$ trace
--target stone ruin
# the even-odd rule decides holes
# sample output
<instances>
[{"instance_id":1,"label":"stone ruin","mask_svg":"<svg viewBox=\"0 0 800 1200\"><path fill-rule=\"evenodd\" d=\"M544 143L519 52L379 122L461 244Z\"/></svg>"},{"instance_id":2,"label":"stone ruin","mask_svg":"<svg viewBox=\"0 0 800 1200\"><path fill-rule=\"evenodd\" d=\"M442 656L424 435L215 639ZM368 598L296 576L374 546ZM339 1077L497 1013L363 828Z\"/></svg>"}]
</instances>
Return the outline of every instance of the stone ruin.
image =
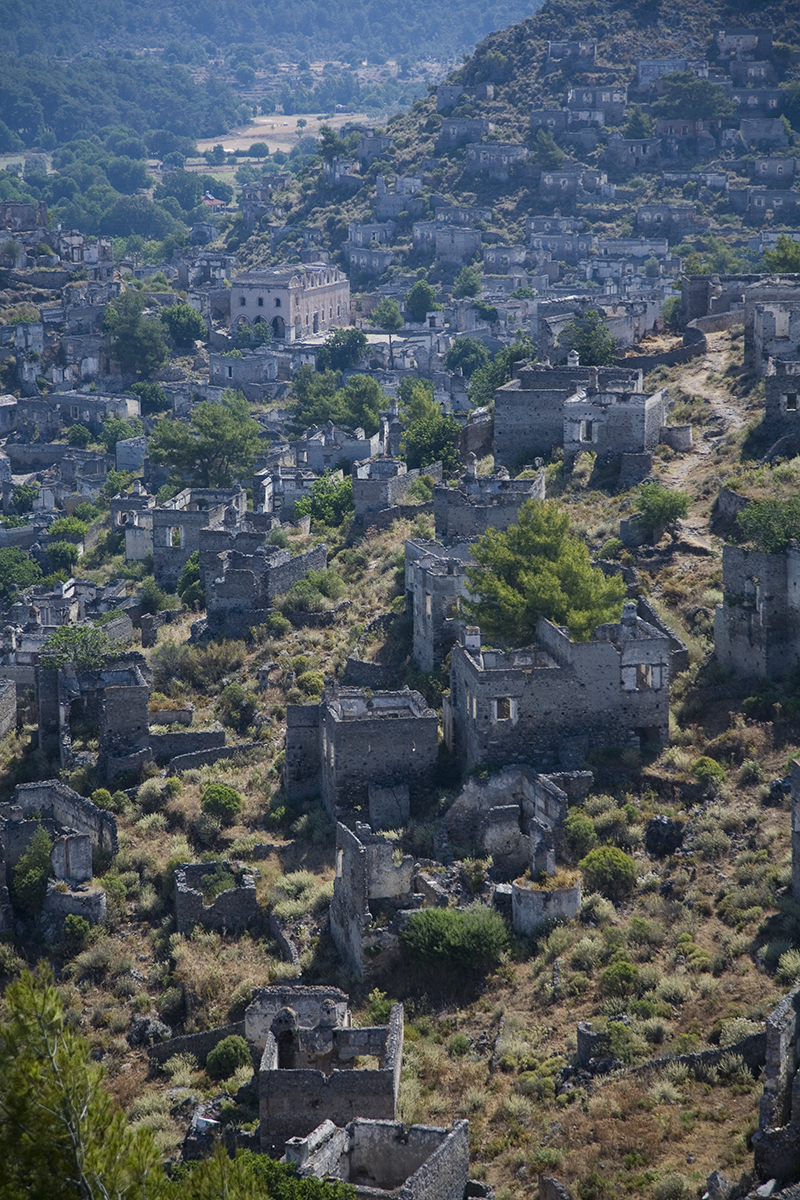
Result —
<instances>
[{"instance_id":1,"label":"stone ruin","mask_svg":"<svg viewBox=\"0 0 800 1200\"><path fill-rule=\"evenodd\" d=\"M450 1129L416 1124L406 1128L401 1122L358 1118L343 1129L326 1120L305 1137L295 1137L286 1142L284 1159L294 1165L302 1178L337 1179L354 1187L356 1200L457 1200L465 1198L468 1181L469 1155L469 1126L466 1120L456 1121Z\"/></svg>"},{"instance_id":2,"label":"stone ruin","mask_svg":"<svg viewBox=\"0 0 800 1200\"><path fill-rule=\"evenodd\" d=\"M306 1137L326 1118L343 1127L359 1117L395 1121L402 1065L403 1009L399 1003L392 1006L388 1026L353 1028L347 995L336 988L287 986L258 989L245 1015L245 1036L258 1060L258 1085L261 1150L266 1153L281 1152L289 1138ZM377 1059L375 1065L359 1067L357 1058Z\"/></svg>"},{"instance_id":3,"label":"stone ruin","mask_svg":"<svg viewBox=\"0 0 800 1200\"><path fill-rule=\"evenodd\" d=\"M242 865L225 861L220 864L201 862L179 864L175 870L175 905L176 927L179 933L189 932L196 923L207 929L231 932L257 928L263 923L264 915L256 897L256 877L252 869L242 869ZM235 886L218 893L211 903L205 902L202 886L204 880L214 876L218 866L239 880Z\"/></svg>"},{"instance_id":4,"label":"stone ruin","mask_svg":"<svg viewBox=\"0 0 800 1200\"><path fill-rule=\"evenodd\" d=\"M93 924L103 920L106 912L105 890L93 883L93 854L98 851L112 856L117 850L117 826L115 817L55 779L36 783L18 785L11 802L0 806L0 929L13 928L13 918L7 886L7 874L16 866L39 828L44 828L53 840L50 857L52 879L49 885L42 917L43 930L48 941L57 937L66 916L70 913L81 916Z\"/></svg>"}]
</instances>

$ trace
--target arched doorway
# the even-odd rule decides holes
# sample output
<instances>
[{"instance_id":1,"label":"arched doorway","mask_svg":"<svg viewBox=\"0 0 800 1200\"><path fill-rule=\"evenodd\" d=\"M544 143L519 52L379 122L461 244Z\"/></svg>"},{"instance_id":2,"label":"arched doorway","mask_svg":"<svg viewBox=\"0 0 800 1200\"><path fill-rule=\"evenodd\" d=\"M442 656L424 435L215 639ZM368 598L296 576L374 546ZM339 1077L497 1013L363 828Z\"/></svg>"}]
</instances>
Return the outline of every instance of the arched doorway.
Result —
<instances>
[{"instance_id":1,"label":"arched doorway","mask_svg":"<svg viewBox=\"0 0 800 1200\"><path fill-rule=\"evenodd\" d=\"M275 338L281 340L285 340L285 320L280 316L275 316L271 324Z\"/></svg>"},{"instance_id":2,"label":"arched doorway","mask_svg":"<svg viewBox=\"0 0 800 1200\"><path fill-rule=\"evenodd\" d=\"M316 311L313 315L313 333L316 334L319 332L319 315Z\"/></svg>"}]
</instances>

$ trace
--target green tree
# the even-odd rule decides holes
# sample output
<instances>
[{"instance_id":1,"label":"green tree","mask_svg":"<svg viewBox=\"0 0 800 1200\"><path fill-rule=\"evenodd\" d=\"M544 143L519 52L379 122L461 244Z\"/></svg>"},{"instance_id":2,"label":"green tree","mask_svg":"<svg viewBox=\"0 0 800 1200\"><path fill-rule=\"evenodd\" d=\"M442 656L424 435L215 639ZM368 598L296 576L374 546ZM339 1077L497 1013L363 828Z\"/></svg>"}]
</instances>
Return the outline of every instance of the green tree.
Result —
<instances>
[{"instance_id":1,"label":"green tree","mask_svg":"<svg viewBox=\"0 0 800 1200\"><path fill-rule=\"evenodd\" d=\"M219 403L204 401L193 409L191 423L187 425L170 417L164 417L157 424L149 443L148 452L155 463L171 465L181 478L189 478L200 487L229 487L238 479L249 475L261 445L259 424L251 418L247 401L241 393L226 388Z\"/></svg>"},{"instance_id":2,"label":"green tree","mask_svg":"<svg viewBox=\"0 0 800 1200\"><path fill-rule=\"evenodd\" d=\"M89 429L79 423L77 423L70 426L67 432L67 443L71 446L85 449L92 439L92 435Z\"/></svg>"},{"instance_id":3,"label":"green tree","mask_svg":"<svg viewBox=\"0 0 800 1200\"><path fill-rule=\"evenodd\" d=\"M49 970L35 976L26 971L6 988L4 1019L0 1028L0 1154L3 1164L3 1195L9 1200L37 1197L66 1200L162 1200L168 1194L161 1159L150 1131L131 1129L103 1086L103 1067L92 1059L91 1048L68 1018Z\"/></svg>"},{"instance_id":4,"label":"green tree","mask_svg":"<svg viewBox=\"0 0 800 1200\"><path fill-rule=\"evenodd\" d=\"M139 292L128 289L106 308L104 326L112 335L111 354L119 363L123 373L145 376L160 368L168 359L168 350L161 321L156 317L144 317L145 299Z\"/></svg>"},{"instance_id":5,"label":"green tree","mask_svg":"<svg viewBox=\"0 0 800 1200\"><path fill-rule=\"evenodd\" d=\"M118 441L141 436L144 432L144 428L139 418L133 418L129 421L116 417L108 417L104 422L101 430L100 439L105 446L107 453L114 455Z\"/></svg>"},{"instance_id":6,"label":"green tree","mask_svg":"<svg viewBox=\"0 0 800 1200\"><path fill-rule=\"evenodd\" d=\"M331 126L323 124L320 128L320 148L319 152L323 160L328 163L332 163L334 159L346 153L347 151L347 143L339 137Z\"/></svg>"},{"instance_id":7,"label":"green tree","mask_svg":"<svg viewBox=\"0 0 800 1200\"><path fill-rule=\"evenodd\" d=\"M640 104L633 104L629 110L626 123L623 131L625 139L636 140L648 139L652 136L654 128L654 122L643 110Z\"/></svg>"},{"instance_id":8,"label":"green tree","mask_svg":"<svg viewBox=\"0 0 800 1200\"><path fill-rule=\"evenodd\" d=\"M341 377L337 371L314 372L310 367L300 367L293 380L294 410L292 428L297 434L302 433L312 424L322 424L331 419L336 425L352 430L361 426L369 437L379 429L379 412L388 405L388 398L376 380L364 375L351 375L343 388L339 386Z\"/></svg>"},{"instance_id":9,"label":"green tree","mask_svg":"<svg viewBox=\"0 0 800 1200\"><path fill-rule=\"evenodd\" d=\"M339 329L334 330L326 339L317 354L317 371L323 371L329 369L340 371L356 366L364 356L369 344L366 335L358 328Z\"/></svg>"},{"instance_id":10,"label":"green tree","mask_svg":"<svg viewBox=\"0 0 800 1200\"><path fill-rule=\"evenodd\" d=\"M425 321L428 312L441 310L442 306L436 302L436 290L423 279L419 279L405 296L405 307L412 321L419 323Z\"/></svg>"},{"instance_id":11,"label":"green tree","mask_svg":"<svg viewBox=\"0 0 800 1200\"><path fill-rule=\"evenodd\" d=\"M40 652L40 663L46 669L56 669L71 665L77 670L87 670L99 668L114 654L112 644L103 629L92 626L62 625L49 635Z\"/></svg>"},{"instance_id":12,"label":"green tree","mask_svg":"<svg viewBox=\"0 0 800 1200\"><path fill-rule=\"evenodd\" d=\"M239 1067L249 1065L251 1061L251 1055L246 1040L239 1035L230 1035L219 1042L209 1053L206 1060L206 1071L210 1078L216 1081L228 1079Z\"/></svg>"},{"instance_id":13,"label":"green tree","mask_svg":"<svg viewBox=\"0 0 800 1200\"><path fill-rule=\"evenodd\" d=\"M196 340L205 340L207 336L206 324L199 312L186 303L179 303L174 305L164 307L160 311L160 319L166 326L170 335L177 344L183 346L191 345Z\"/></svg>"},{"instance_id":14,"label":"green tree","mask_svg":"<svg viewBox=\"0 0 800 1200\"><path fill-rule=\"evenodd\" d=\"M14 906L21 915L35 919L41 914L46 897L48 880L51 872L50 854L52 845L52 837L41 824L35 831L27 847L18 860L11 877L11 894Z\"/></svg>"},{"instance_id":15,"label":"green tree","mask_svg":"<svg viewBox=\"0 0 800 1200\"><path fill-rule=\"evenodd\" d=\"M340 481L326 472L312 484L309 494L295 502L294 511L297 516L310 515L313 521L332 527L339 527L353 510L352 476L344 476Z\"/></svg>"},{"instance_id":16,"label":"green tree","mask_svg":"<svg viewBox=\"0 0 800 1200\"><path fill-rule=\"evenodd\" d=\"M460 368L467 379L471 378L475 371L487 365L490 360L490 355L483 343L467 335L457 337L445 355L443 362L447 370L454 371Z\"/></svg>"},{"instance_id":17,"label":"green tree","mask_svg":"<svg viewBox=\"0 0 800 1200\"><path fill-rule=\"evenodd\" d=\"M688 71L678 71L661 77L660 84L664 92L651 106L653 116L667 118L687 118L705 120L723 118L733 115L736 106L734 101L727 96L724 87L707 79L703 79Z\"/></svg>"},{"instance_id":18,"label":"green tree","mask_svg":"<svg viewBox=\"0 0 800 1200\"><path fill-rule=\"evenodd\" d=\"M71 572L79 559L80 555L78 546L68 541L58 541L47 546L46 551L48 562L52 572Z\"/></svg>"},{"instance_id":19,"label":"green tree","mask_svg":"<svg viewBox=\"0 0 800 1200\"><path fill-rule=\"evenodd\" d=\"M409 468L416 469L441 460L445 476L455 473L458 466L458 444L461 428L454 417L443 415L440 405L435 402L431 388L423 381L404 380L400 396L403 416L408 423L402 439L402 450Z\"/></svg>"},{"instance_id":20,"label":"green tree","mask_svg":"<svg viewBox=\"0 0 800 1200\"><path fill-rule=\"evenodd\" d=\"M487 406L493 403L496 389L511 379L513 365L519 361L529 360L536 361L536 350L529 336L525 334L514 344L499 351L491 361L474 370L470 377L468 390L470 402L476 407Z\"/></svg>"},{"instance_id":21,"label":"green tree","mask_svg":"<svg viewBox=\"0 0 800 1200\"><path fill-rule=\"evenodd\" d=\"M508 932L498 912L477 902L467 909L427 908L413 914L407 926L400 935L401 951L409 966L421 966L460 982L475 974L484 975L498 965L508 946Z\"/></svg>"},{"instance_id":22,"label":"green tree","mask_svg":"<svg viewBox=\"0 0 800 1200\"><path fill-rule=\"evenodd\" d=\"M625 586L620 576L605 577L600 569L591 567L587 546L569 532L569 516L555 501L530 500L520 508L518 523L503 531L489 529L473 546L474 565L467 573L472 598L465 603L470 616L490 638L498 638L517 646L530 644L535 637L539 616L568 627L574 640L587 641L597 625L619 619L625 594Z\"/></svg>"},{"instance_id":23,"label":"green tree","mask_svg":"<svg viewBox=\"0 0 800 1200\"><path fill-rule=\"evenodd\" d=\"M788 233L781 233L773 249L765 248L764 255L766 264L770 271L781 273L800 273L800 241L795 241Z\"/></svg>"},{"instance_id":24,"label":"green tree","mask_svg":"<svg viewBox=\"0 0 800 1200\"><path fill-rule=\"evenodd\" d=\"M794 132L800 131L800 81L794 80L790 82L781 84L783 93L782 100L782 115L787 118Z\"/></svg>"},{"instance_id":25,"label":"green tree","mask_svg":"<svg viewBox=\"0 0 800 1200\"><path fill-rule=\"evenodd\" d=\"M561 164L565 156L556 143L552 132L541 127L537 132L534 149L534 157L537 165L545 169L557 169Z\"/></svg>"},{"instance_id":26,"label":"green tree","mask_svg":"<svg viewBox=\"0 0 800 1200\"><path fill-rule=\"evenodd\" d=\"M482 290L482 280L480 272L474 267L468 265L461 268L454 281L453 292L454 298L473 298L479 296Z\"/></svg>"},{"instance_id":27,"label":"green tree","mask_svg":"<svg viewBox=\"0 0 800 1200\"><path fill-rule=\"evenodd\" d=\"M654 541L658 541L665 531L679 519L684 519L688 514L689 496L681 491L667 489L657 481L640 485L637 494L637 523L640 529Z\"/></svg>"},{"instance_id":28,"label":"green tree","mask_svg":"<svg viewBox=\"0 0 800 1200\"><path fill-rule=\"evenodd\" d=\"M169 398L161 386L156 383L138 382L131 385L129 391L139 397L142 414L153 414L166 411L171 407Z\"/></svg>"},{"instance_id":29,"label":"green tree","mask_svg":"<svg viewBox=\"0 0 800 1200\"><path fill-rule=\"evenodd\" d=\"M763 553L774 554L783 552L791 541L800 539L800 497L796 496L785 500L771 498L752 502L743 510L737 514L736 522L745 538Z\"/></svg>"},{"instance_id":30,"label":"green tree","mask_svg":"<svg viewBox=\"0 0 800 1200\"><path fill-rule=\"evenodd\" d=\"M390 297L383 297L369 316L369 320L371 324L387 333L389 337L390 369L393 368L392 334L402 328L404 322L398 302Z\"/></svg>"},{"instance_id":31,"label":"green tree","mask_svg":"<svg viewBox=\"0 0 800 1200\"><path fill-rule=\"evenodd\" d=\"M13 498L13 506L16 513L21 514L32 511L34 501L36 500L39 490L37 486L28 484L23 484L15 488Z\"/></svg>"},{"instance_id":32,"label":"green tree","mask_svg":"<svg viewBox=\"0 0 800 1200\"><path fill-rule=\"evenodd\" d=\"M152 177L147 173L147 162L126 157L119 157L111 160L105 168L107 178L116 191L129 195L153 184Z\"/></svg>"},{"instance_id":33,"label":"green tree","mask_svg":"<svg viewBox=\"0 0 800 1200\"><path fill-rule=\"evenodd\" d=\"M80 542L88 531L88 524L73 516L66 516L56 520L48 529L49 535L62 540Z\"/></svg>"},{"instance_id":34,"label":"green tree","mask_svg":"<svg viewBox=\"0 0 800 1200\"><path fill-rule=\"evenodd\" d=\"M199 551L195 551L187 561L179 577L177 587L177 593L186 607L193 610L196 606L200 608L205 608L206 604L205 588L201 579L199 560Z\"/></svg>"},{"instance_id":35,"label":"green tree","mask_svg":"<svg viewBox=\"0 0 800 1200\"><path fill-rule=\"evenodd\" d=\"M558 346L567 351L576 350L582 366L610 366L614 361L617 342L606 325L603 315L598 310L590 309L568 323L558 337Z\"/></svg>"},{"instance_id":36,"label":"green tree","mask_svg":"<svg viewBox=\"0 0 800 1200\"><path fill-rule=\"evenodd\" d=\"M24 551L16 547L5 547L0 549L0 596L4 599L8 598L14 590L27 588L42 581L42 573L37 563Z\"/></svg>"}]
</instances>

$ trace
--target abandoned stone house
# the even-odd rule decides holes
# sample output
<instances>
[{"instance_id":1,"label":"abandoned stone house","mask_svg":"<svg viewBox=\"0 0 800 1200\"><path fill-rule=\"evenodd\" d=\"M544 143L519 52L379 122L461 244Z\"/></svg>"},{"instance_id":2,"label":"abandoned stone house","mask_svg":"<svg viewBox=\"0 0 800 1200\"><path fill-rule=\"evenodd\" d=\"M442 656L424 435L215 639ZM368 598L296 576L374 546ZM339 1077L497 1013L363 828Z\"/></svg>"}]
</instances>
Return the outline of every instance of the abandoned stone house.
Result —
<instances>
[{"instance_id":1,"label":"abandoned stone house","mask_svg":"<svg viewBox=\"0 0 800 1200\"><path fill-rule=\"evenodd\" d=\"M746 189L747 211L752 222L756 223L768 220L771 212L773 219L780 222L795 223L800 212L800 194L794 191L789 191L779 186L770 187L754 187Z\"/></svg>"},{"instance_id":2,"label":"abandoned stone house","mask_svg":"<svg viewBox=\"0 0 800 1200\"><path fill-rule=\"evenodd\" d=\"M418 544L406 541L406 610L413 612L414 623L413 638L413 658L422 671L432 671L458 640L463 622L461 610L462 601L468 596L466 569L471 559L468 545L446 549L439 543Z\"/></svg>"},{"instance_id":3,"label":"abandoned stone house","mask_svg":"<svg viewBox=\"0 0 800 1200\"><path fill-rule=\"evenodd\" d=\"M595 67L597 42L593 40L585 41L572 40L564 42L548 41L545 65L545 72L550 73L560 70L568 73L590 71Z\"/></svg>"},{"instance_id":4,"label":"abandoned stone house","mask_svg":"<svg viewBox=\"0 0 800 1200\"><path fill-rule=\"evenodd\" d=\"M800 408L798 408L798 397L800 393L800 359L786 360L779 359L768 362L765 378L765 401L764 430L774 442L780 438L800 435Z\"/></svg>"},{"instance_id":5,"label":"abandoned stone house","mask_svg":"<svg viewBox=\"0 0 800 1200\"><path fill-rule=\"evenodd\" d=\"M395 252L390 249L381 249L377 247L359 247L348 243L344 244L346 254L351 270L359 272L367 275L380 276L391 266L395 259Z\"/></svg>"},{"instance_id":6,"label":"abandoned stone house","mask_svg":"<svg viewBox=\"0 0 800 1200\"><path fill-rule=\"evenodd\" d=\"M570 88L565 96L565 106L571 114L596 113L599 118L598 123L602 125L619 125L623 122L627 100L627 89L619 86L592 87L583 86Z\"/></svg>"},{"instance_id":7,"label":"abandoned stone house","mask_svg":"<svg viewBox=\"0 0 800 1200\"><path fill-rule=\"evenodd\" d=\"M416 193L422 192L423 184L422 178L401 176L397 175L394 180L393 187L391 191L385 177L380 175L376 179L376 196L375 207L377 220L397 219L402 212L408 212L411 217L420 218L426 210L427 203L424 197Z\"/></svg>"},{"instance_id":8,"label":"abandoned stone house","mask_svg":"<svg viewBox=\"0 0 800 1200\"><path fill-rule=\"evenodd\" d=\"M447 84L441 84L436 87L437 111L441 113L456 104L460 97L465 95L471 100L492 100L494 96L494 83L480 83L468 89L461 85Z\"/></svg>"},{"instance_id":9,"label":"abandoned stone house","mask_svg":"<svg viewBox=\"0 0 800 1200\"><path fill-rule=\"evenodd\" d=\"M588 450L596 454L598 462L604 463L639 456L650 461L642 463L643 475L648 475L652 465L652 452L660 442L662 426L666 426L669 397L667 387L654 393L610 391L604 392L595 389L594 379L563 403L563 443L565 468L569 468L581 452Z\"/></svg>"},{"instance_id":10,"label":"abandoned stone house","mask_svg":"<svg viewBox=\"0 0 800 1200\"><path fill-rule=\"evenodd\" d=\"M486 274L505 274L516 268L524 268L527 260L527 248L523 245L504 245L498 244L483 249L483 258L484 270Z\"/></svg>"},{"instance_id":11,"label":"abandoned stone house","mask_svg":"<svg viewBox=\"0 0 800 1200\"><path fill-rule=\"evenodd\" d=\"M17 726L17 691L15 681L0 677L0 739L2 739Z\"/></svg>"},{"instance_id":12,"label":"abandoned stone house","mask_svg":"<svg viewBox=\"0 0 800 1200\"><path fill-rule=\"evenodd\" d=\"M93 883L93 853L102 852L110 856L117 852L117 829L115 816L97 806L62 783L52 779L36 783L18 785L11 801L0 805L0 927L11 928L6 874L15 867L38 829L44 828L52 840L50 860L52 881L48 888L42 919L45 935L49 941L58 934L67 915L71 913L83 917L93 924L103 920L106 913L105 891Z\"/></svg>"},{"instance_id":13,"label":"abandoned stone house","mask_svg":"<svg viewBox=\"0 0 800 1200\"><path fill-rule=\"evenodd\" d=\"M543 467L534 478L512 480L505 468L499 468L494 475L478 476L476 469L475 454L469 454L466 469L455 488L442 483L434 488L434 514L437 539L445 543L466 541L485 533L488 528L503 530L517 522L520 507L529 499L545 499L545 477Z\"/></svg>"},{"instance_id":14,"label":"abandoned stone house","mask_svg":"<svg viewBox=\"0 0 800 1200\"><path fill-rule=\"evenodd\" d=\"M515 366L515 378L495 391L494 457L496 463L511 469L519 463L532 462L536 456L549 457L552 447L562 445L564 436L565 405L568 399L590 384L604 394L621 392L628 395L642 392L642 371L616 367L594 368L576 366L554 367L547 363L526 363ZM621 447L620 451L639 452L638 444L635 450L629 446Z\"/></svg>"},{"instance_id":15,"label":"abandoned stone house","mask_svg":"<svg viewBox=\"0 0 800 1200\"><path fill-rule=\"evenodd\" d=\"M605 165L622 175L631 175L643 170L655 170L660 163L662 156L662 140L658 137L639 139L625 139L618 133L612 133L602 155L602 160Z\"/></svg>"},{"instance_id":16,"label":"abandoned stone house","mask_svg":"<svg viewBox=\"0 0 800 1200\"><path fill-rule=\"evenodd\" d=\"M741 118L739 126L739 139L747 147L754 143L756 144L767 143L777 147L785 147L790 143L783 123L778 117L759 117L757 118Z\"/></svg>"},{"instance_id":17,"label":"abandoned stone house","mask_svg":"<svg viewBox=\"0 0 800 1200\"><path fill-rule=\"evenodd\" d=\"M283 783L290 801L320 794L326 810L335 817L339 812L370 811L382 804L385 787L394 788L397 801L407 813L412 799L429 788L438 758L438 720L419 693L406 689L397 692L377 691L369 695L360 689L328 686L319 703L287 707L286 754Z\"/></svg>"},{"instance_id":18,"label":"abandoned stone house","mask_svg":"<svg viewBox=\"0 0 800 1200\"><path fill-rule=\"evenodd\" d=\"M245 490L239 487L232 489L185 489L165 504L151 508L153 549L153 573L158 585L174 592L181 572L192 554L200 549L200 530L226 528L232 532L239 527L246 512L247 498Z\"/></svg>"},{"instance_id":19,"label":"abandoned stone house","mask_svg":"<svg viewBox=\"0 0 800 1200\"><path fill-rule=\"evenodd\" d=\"M472 174L484 174L496 182L504 182L508 180L514 167L527 159L529 154L528 146L520 143L500 142L496 143L480 142L469 142L466 147L465 162L465 172Z\"/></svg>"},{"instance_id":20,"label":"abandoned stone house","mask_svg":"<svg viewBox=\"0 0 800 1200\"><path fill-rule=\"evenodd\" d=\"M781 554L766 554L727 544L723 547L723 603L717 606L715 614L715 654L721 664L744 676L776 678L794 666L800 658L800 550L793 545Z\"/></svg>"},{"instance_id":21,"label":"abandoned stone house","mask_svg":"<svg viewBox=\"0 0 800 1200\"><path fill-rule=\"evenodd\" d=\"M281 1153L290 1138L308 1136L325 1118L342 1127L359 1117L395 1121L401 1074L403 1042L403 1007L393 1004L387 1026L353 1027L346 994L334 988L287 986L257 989L245 1015L245 1035L257 1060L261 1150L267 1154ZM377 1059L377 1066L357 1067L358 1058Z\"/></svg>"},{"instance_id":22,"label":"abandoned stone house","mask_svg":"<svg viewBox=\"0 0 800 1200\"><path fill-rule=\"evenodd\" d=\"M758 375L765 376L770 369L769 362L797 360L800 341L800 294L793 301L764 304L755 304L753 310L753 351L754 365Z\"/></svg>"},{"instance_id":23,"label":"abandoned stone house","mask_svg":"<svg viewBox=\"0 0 800 1200\"><path fill-rule=\"evenodd\" d=\"M350 289L347 277L335 267L319 263L288 269L249 272L233 279L230 293L231 326L236 329L243 324L251 326L260 321L269 324L274 339L294 341L311 334L324 333L333 327L350 324Z\"/></svg>"},{"instance_id":24,"label":"abandoned stone house","mask_svg":"<svg viewBox=\"0 0 800 1200\"><path fill-rule=\"evenodd\" d=\"M293 556L289 550L262 545L253 550L252 541L256 538L263 542L263 534L240 533L233 541L233 547L215 554L215 531L201 531L201 572L205 582L208 627L215 633L223 632L230 636L242 636L251 628L265 622L272 611L274 599L289 590L312 570L324 570L327 565L327 547L320 545ZM241 551L236 544L243 540L248 542Z\"/></svg>"},{"instance_id":25,"label":"abandoned stone house","mask_svg":"<svg viewBox=\"0 0 800 1200\"><path fill-rule=\"evenodd\" d=\"M408 470L404 461L395 458L381 457L353 463L352 470L354 513L354 524L367 527L372 524L381 524L385 513L387 520L400 513L389 511L397 509L410 485L423 474L437 481L441 480L442 474L441 463L431 464L423 468ZM420 505L417 511L424 512L425 508Z\"/></svg>"},{"instance_id":26,"label":"abandoned stone house","mask_svg":"<svg viewBox=\"0 0 800 1200\"><path fill-rule=\"evenodd\" d=\"M297 465L307 467L319 474L334 467L342 467L344 462L350 466L357 460L371 458L381 453L381 441L379 431L368 438L361 427L352 432L337 428L331 420L322 426L311 426L293 445Z\"/></svg>"},{"instance_id":27,"label":"abandoned stone house","mask_svg":"<svg viewBox=\"0 0 800 1200\"><path fill-rule=\"evenodd\" d=\"M399 1122L358 1118L342 1129L330 1121L323 1122L305 1138L295 1137L286 1143L285 1160L294 1166L301 1178L337 1179L355 1188L355 1200L466 1200L466 1196L480 1196L483 1186L471 1184L467 1193L469 1166L469 1126L466 1120L455 1121L451 1128L416 1125L406 1127Z\"/></svg>"},{"instance_id":28,"label":"abandoned stone house","mask_svg":"<svg viewBox=\"0 0 800 1200\"><path fill-rule=\"evenodd\" d=\"M493 126L488 120L477 118L458 118L450 117L443 120L438 133L435 147L437 153L454 149L469 142L478 142L493 130Z\"/></svg>"},{"instance_id":29,"label":"abandoned stone house","mask_svg":"<svg viewBox=\"0 0 800 1200\"><path fill-rule=\"evenodd\" d=\"M548 108L544 109L532 109L530 113L530 130L535 135L540 128L550 132L554 135L563 133L567 129L568 117L567 109L557 108Z\"/></svg>"},{"instance_id":30,"label":"abandoned stone house","mask_svg":"<svg viewBox=\"0 0 800 1200\"><path fill-rule=\"evenodd\" d=\"M567 631L540 617L533 646L508 651L482 650L479 628L467 626L451 654L451 690L444 706L445 738L448 748L457 753L467 768L483 763L506 763L523 760L545 768L556 764L567 769L580 765L590 750L639 746L642 741L664 743L668 731L670 644L668 636L638 617L636 603L626 602L620 622L598 626L588 643L572 643Z\"/></svg>"},{"instance_id":31,"label":"abandoned stone house","mask_svg":"<svg viewBox=\"0 0 800 1200\"><path fill-rule=\"evenodd\" d=\"M478 229L436 223L434 234L435 253L437 262L457 266L465 265L481 252L482 234Z\"/></svg>"}]
</instances>

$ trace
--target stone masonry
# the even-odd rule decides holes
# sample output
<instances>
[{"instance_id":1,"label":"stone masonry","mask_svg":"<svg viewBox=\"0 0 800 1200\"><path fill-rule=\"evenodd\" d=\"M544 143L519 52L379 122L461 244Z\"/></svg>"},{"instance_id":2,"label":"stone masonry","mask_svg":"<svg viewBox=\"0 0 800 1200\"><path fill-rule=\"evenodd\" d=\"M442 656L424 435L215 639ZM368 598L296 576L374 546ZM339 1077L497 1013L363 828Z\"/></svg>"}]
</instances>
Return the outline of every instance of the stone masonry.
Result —
<instances>
[{"instance_id":1,"label":"stone masonry","mask_svg":"<svg viewBox=\"0 0 800 1200\"><path fill-rule=\"evenodd\" d=\"M320 794L330 815L369 805L370 788L406 785L412 798L429 787L438 755L438 722L435 712L427 707L421 694L411 690L374 692L370 697L360 689L329 686L320 702L314 705L290 705L287 711L286 753L284 784L289 800Z\"/></svg>"},{"instance_id":2,"label":"stone masonry","mask_svg":"<svg viewBox=\"0 0 800 1200\"><path fill-rule=\"evenodd\" d=\"M486 532L488 528L503 530L517 523L520 506L530 499L545 499L545 477L543 468L533 479L511 480L506 469L500 468L493 476L477 476L474 454L468 454L466 473L460 478L457 489L439 483L434 489L434 513L437 539L446 542L470 539Z\"/></svg>"},{"instance_id":3,"label":"stone masonry","mask_svg":"<svg viewBox=\"0 0 800 1200\"><path fill-rule=\"evenodd\" d=\"M451 693L444 706L445 741L468 769L481 763L506 763L521 760L543 765L579 766L590 749L638 746L643 738L664 744L668 734L670 641L667 636L638 617L636 603L625 603L621 621L598 626L588 643L572 643L567 631L540 617L534 645L510 652L482 650L479 628L467 626L451 656Z\"/></svg>"},{"instance_id":4,"label":"stone masonry","mask_svg":"<svg viewBox=\"0 0 800 1200\"><path fill-rule=\"evenodd\" d=\"M793 545L781 554L766 554L726 544L723 549L723 603L717 606L715 617L715 653L720 663L742 675L775 677L785 672L800 659L800 549Z\"/></svg>"}]
</instances>

